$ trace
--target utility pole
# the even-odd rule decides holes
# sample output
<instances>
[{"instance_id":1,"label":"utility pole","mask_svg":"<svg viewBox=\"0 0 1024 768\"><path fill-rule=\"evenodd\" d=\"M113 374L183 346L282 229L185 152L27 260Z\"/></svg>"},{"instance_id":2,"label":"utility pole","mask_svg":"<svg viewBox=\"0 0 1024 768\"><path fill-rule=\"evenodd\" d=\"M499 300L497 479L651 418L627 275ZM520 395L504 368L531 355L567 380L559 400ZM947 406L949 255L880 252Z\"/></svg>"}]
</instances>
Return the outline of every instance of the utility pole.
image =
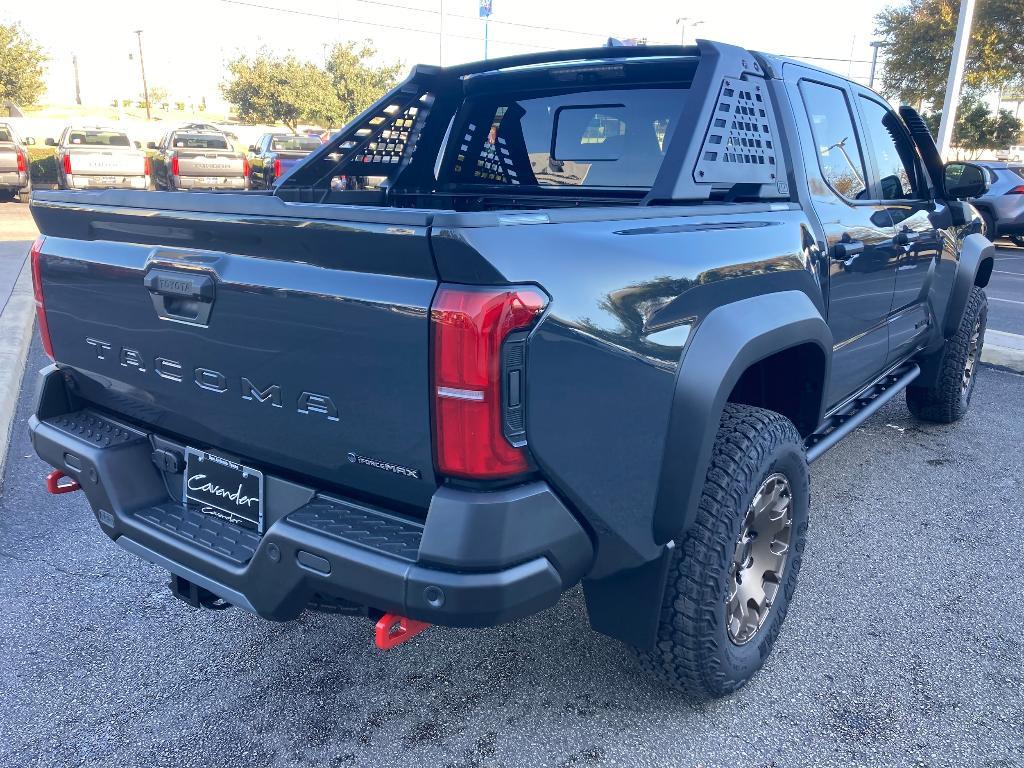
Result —
<instances>
[{"instance_id":1,"label":"utility pole","mask_svg":"<svg viewBox=\"0 0 1024 768\"><path fill-rule=\"evenodd\" d=\"M676 23L680 25L681 29L681 45L686 46L686 30L687 22L691 20L692 17L681 17L676 19ZM699 26L705 22L701 20L693 21L692 27Z\"/></svg>"},{"instance_id":2,"label":"utility pole","mask_svg":"<svg viewBox=\"0 0 1024 768\"><path fill-rule=\"evenodd\" d=\"M954 43L938 135L938 151L944 160L950 151L965 63L973 19L975 0L961 0L957 31Z\"/></svg>"},{"instance_id":3,"label":"utility pole","mask_svg":"<svg viewBox=\"0 0 1024 768\"><path fill-rule=\"evenodd\" d=\"M885 44L880 41L873 41L869 44L873 48L868 88L873 88L876 74L876 68L879 48Z\"/></svg>"},{"instance_id":4,"label":"utility pole","mask_svg":"<svg viewBox=\"0 0 1024 768\"><path fill-rule=\"evenodd\" d=\"M80 87L79 68L77 55L73 53L72 62L74 71L75 87L75 98L77 106L82 104L80 92Z\"/></svg>"},{"instance_id":5,"label":"utility pole","mask_svg":"<svg viewBox=\"0 0 1024 768\"><path fill-rule=\"evenodd\" d=\"M144 66L142 42L142 34L143 30L135 30L138 40L139 60L143 85L143 94L147 120L151 120L150 112L150 108L148 90Z\"/></svg>"}]
</instances>

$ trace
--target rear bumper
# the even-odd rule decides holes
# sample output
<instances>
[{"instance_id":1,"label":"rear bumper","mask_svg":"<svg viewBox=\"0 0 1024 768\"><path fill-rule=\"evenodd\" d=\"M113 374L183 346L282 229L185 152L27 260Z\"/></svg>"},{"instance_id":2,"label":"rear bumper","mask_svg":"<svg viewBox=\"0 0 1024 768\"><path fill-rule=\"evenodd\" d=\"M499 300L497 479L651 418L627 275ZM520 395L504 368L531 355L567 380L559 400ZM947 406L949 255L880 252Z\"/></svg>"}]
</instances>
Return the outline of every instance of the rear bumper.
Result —
<instances>
[{"instance_id":1,"label":"rear bumper","mask_svg":"<svg viewBox=\"0 0 1024 768\"><path fill-rule=\"evenodd\" d=\"M246 179L243 177L229 177L219 178L215 181L211 181L209 177L174 176L173 179L173 184L176 189L183 190L201 189L206 190L214 189L223 190L241 190L246 188Z\"/></svg>"},{"instance_id":2,"label":"rear bumper","mask_svg":"<svg viewBox=\"0 0 1024 768\"><path fill-rule=\"evenodd\" d=\"M28 187L29 181L28 173L13 171L11 172L0 172L0 188L8 190L20 190Z\"/></svg>"},{"instance_id":3,"label":"rear bumper","mask_svg":"<svg viewBox=\"0 0 1024 768\"><path fill-rule=\"evenodd\" d=\"M535 482L495 492L474 492L441 487L434 496L424 522L266 474L266 532L261 536L181 505L181 476L158 470L152 456L157 447L172 452L183 446L86 408L68 391L64 374L53 365L43 371L37 411L30 421L31 442L42 459L80 482L103 532L125 549L269 620L288 620L299 616L313 598L332 597L440 625L489 626L521 618L549 607L588 570L594 555L590 537L545 483Z\"/></svg>"},{"instance_id":4,"label":"rear bumper","mask_svg":"<svg viewBox=\"0 0 1024 768\"><path fill-rule=\"evenodd\" d=\"M149 186L147 177L139 175L126 176L122 175L101 175L71 174L66 176L66 185L68 189L78 190L97 189L129 189L144 190Z\"/></svg>"}]
</instances>

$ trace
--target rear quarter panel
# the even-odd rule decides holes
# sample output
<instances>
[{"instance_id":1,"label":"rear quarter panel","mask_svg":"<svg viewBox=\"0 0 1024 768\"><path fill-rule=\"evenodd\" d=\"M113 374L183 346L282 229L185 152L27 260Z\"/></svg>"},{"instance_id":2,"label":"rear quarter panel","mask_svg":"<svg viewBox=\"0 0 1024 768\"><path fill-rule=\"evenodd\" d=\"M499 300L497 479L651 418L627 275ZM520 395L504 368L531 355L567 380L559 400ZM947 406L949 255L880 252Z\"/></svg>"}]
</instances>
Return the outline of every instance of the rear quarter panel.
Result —
<instances>
[{"instance_id":1,"label":"rear quarter panel","mask_svg":"<svg viewBox=\"0 0 1024 768\"><path fill-rule=\"evenodd\" d=\"M547 478L586 518L596 534L599 550L592 577L650 560L658 554L652 524L676 375L688 341L709 311L719 305L770 291L801 290L821 307L816 247L805 214L792 206L736 205L707 210L649 209L634 218L624 218L621 209L605 214L614 220L571 221L536 225L434 228L432 243L442 279L467 282L473 280L539 284L551 295L550 307L530 340L528 362L527 421L530 450ZM473 274L474 252L485 255L495 274Z\"/></svg>"}]
</instances>

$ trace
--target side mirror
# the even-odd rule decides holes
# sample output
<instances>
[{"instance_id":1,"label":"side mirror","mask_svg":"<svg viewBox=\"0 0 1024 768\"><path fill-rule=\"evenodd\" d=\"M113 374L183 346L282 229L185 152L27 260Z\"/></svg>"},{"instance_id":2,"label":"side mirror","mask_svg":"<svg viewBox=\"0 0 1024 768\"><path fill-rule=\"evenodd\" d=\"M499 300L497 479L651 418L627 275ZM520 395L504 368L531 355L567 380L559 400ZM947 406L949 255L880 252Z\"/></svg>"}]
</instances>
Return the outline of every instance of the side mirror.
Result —
<instances>
[{"instance_id":1,"label":"side mirror","mask_svg":"<svg viewBox=\"0 0 1024 768\"><path fill-rule=\"evenodd\" d=\"M253 153L251 154L256 154L258 150L256 145L249 145L248 150L248 152Z\"/></svg>"},{"instance_id":2,"label":"side mirror","mask_svg":"<svg viewBox=\"0 0 1024 768\"><path fill-rule=\"evenodd\" d=\"M48 146L54 147L58 146L56 140L52 138L49 137L45 139L45 145Z\"/></svg>"},{"instance_id":3,"label":"side mirror","mask_svg":"<svg viewBox=\"0 0 1024 768\"><path fill-rule=\"evenodd\" d=\"M157 149L157 143L153 141L149 141L146 146L148 150L149 149L153 150Z\"/></svg>"},{"instance_id":4,"label":"side mirror","mask_svg":"<svg viewBox=\"0 0 1024 768\"><path fill-rule=\"evenodd\" d=\"M24 144L27 146L32 146L36 143L34 138L30 137L26 137L24 140Z\"/></svg>"},{"instance_id":5,"label":"side mirror","mask_svg":"<svg viewBox=\"0 0 1024 768\"><path fill-rule=\"evenodd\" d=\"M140 141L136 140L133 143L136 149L141 149L142 146Z\"/></svg>"},{"instance_id":6,"label":"side mirror","mask_svg":"<svg viewBox=\"0 0 1024 768\"><path fill-rule=\"evenodd\" d=\"M944 176L945 195L947 199L956 200L965 200L983 196L988 190L990 185L986 171L980 166L970 163L954 162L945 164Z\"/></svg>"}]
</instances>

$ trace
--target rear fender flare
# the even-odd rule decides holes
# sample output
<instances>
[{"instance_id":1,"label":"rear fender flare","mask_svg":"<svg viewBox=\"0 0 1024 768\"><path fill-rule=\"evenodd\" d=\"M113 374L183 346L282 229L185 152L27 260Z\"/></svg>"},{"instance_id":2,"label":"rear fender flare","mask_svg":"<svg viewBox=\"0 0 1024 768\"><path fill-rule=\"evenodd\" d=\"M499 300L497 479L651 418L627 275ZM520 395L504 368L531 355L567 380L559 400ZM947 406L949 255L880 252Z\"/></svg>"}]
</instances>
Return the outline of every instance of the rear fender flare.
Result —
<instances>
[{"instance_id":1,"label":"rear fender flare","mask_svg":"<svg viewBox=\"0 0 1024 768\"><path fill-rule=\"evenodd\" d=\"M711 311L698 327L684 352L678 373L660 475L659 489L653 522L653 535L657 543L664 544L683 535L695 517L723 409L739 378L750 366L772 355L802 344L812 343L822 351L825 360L824 381L828 381L833 339L830 329L818 308L808 295L800 291L791 290L760 295L721 306ZM824 411L826 386L821 386L821 401L817 404L818 424Z\"/></svg>"},{"instance_id":2,"label":"rear fender flare","mask_svg":"<svg viewBox=\"0 0 1024 768\"><path fill-rule=\"evenodd\" d=\"M960 251L960 256L943 324L943 337L948 340L955 334L965 310L972 288L976 286L985 287L988 283L994 264L995 247L989 239L979 233L973 233L964 238Z\"/></svg>"}]
</instances>

